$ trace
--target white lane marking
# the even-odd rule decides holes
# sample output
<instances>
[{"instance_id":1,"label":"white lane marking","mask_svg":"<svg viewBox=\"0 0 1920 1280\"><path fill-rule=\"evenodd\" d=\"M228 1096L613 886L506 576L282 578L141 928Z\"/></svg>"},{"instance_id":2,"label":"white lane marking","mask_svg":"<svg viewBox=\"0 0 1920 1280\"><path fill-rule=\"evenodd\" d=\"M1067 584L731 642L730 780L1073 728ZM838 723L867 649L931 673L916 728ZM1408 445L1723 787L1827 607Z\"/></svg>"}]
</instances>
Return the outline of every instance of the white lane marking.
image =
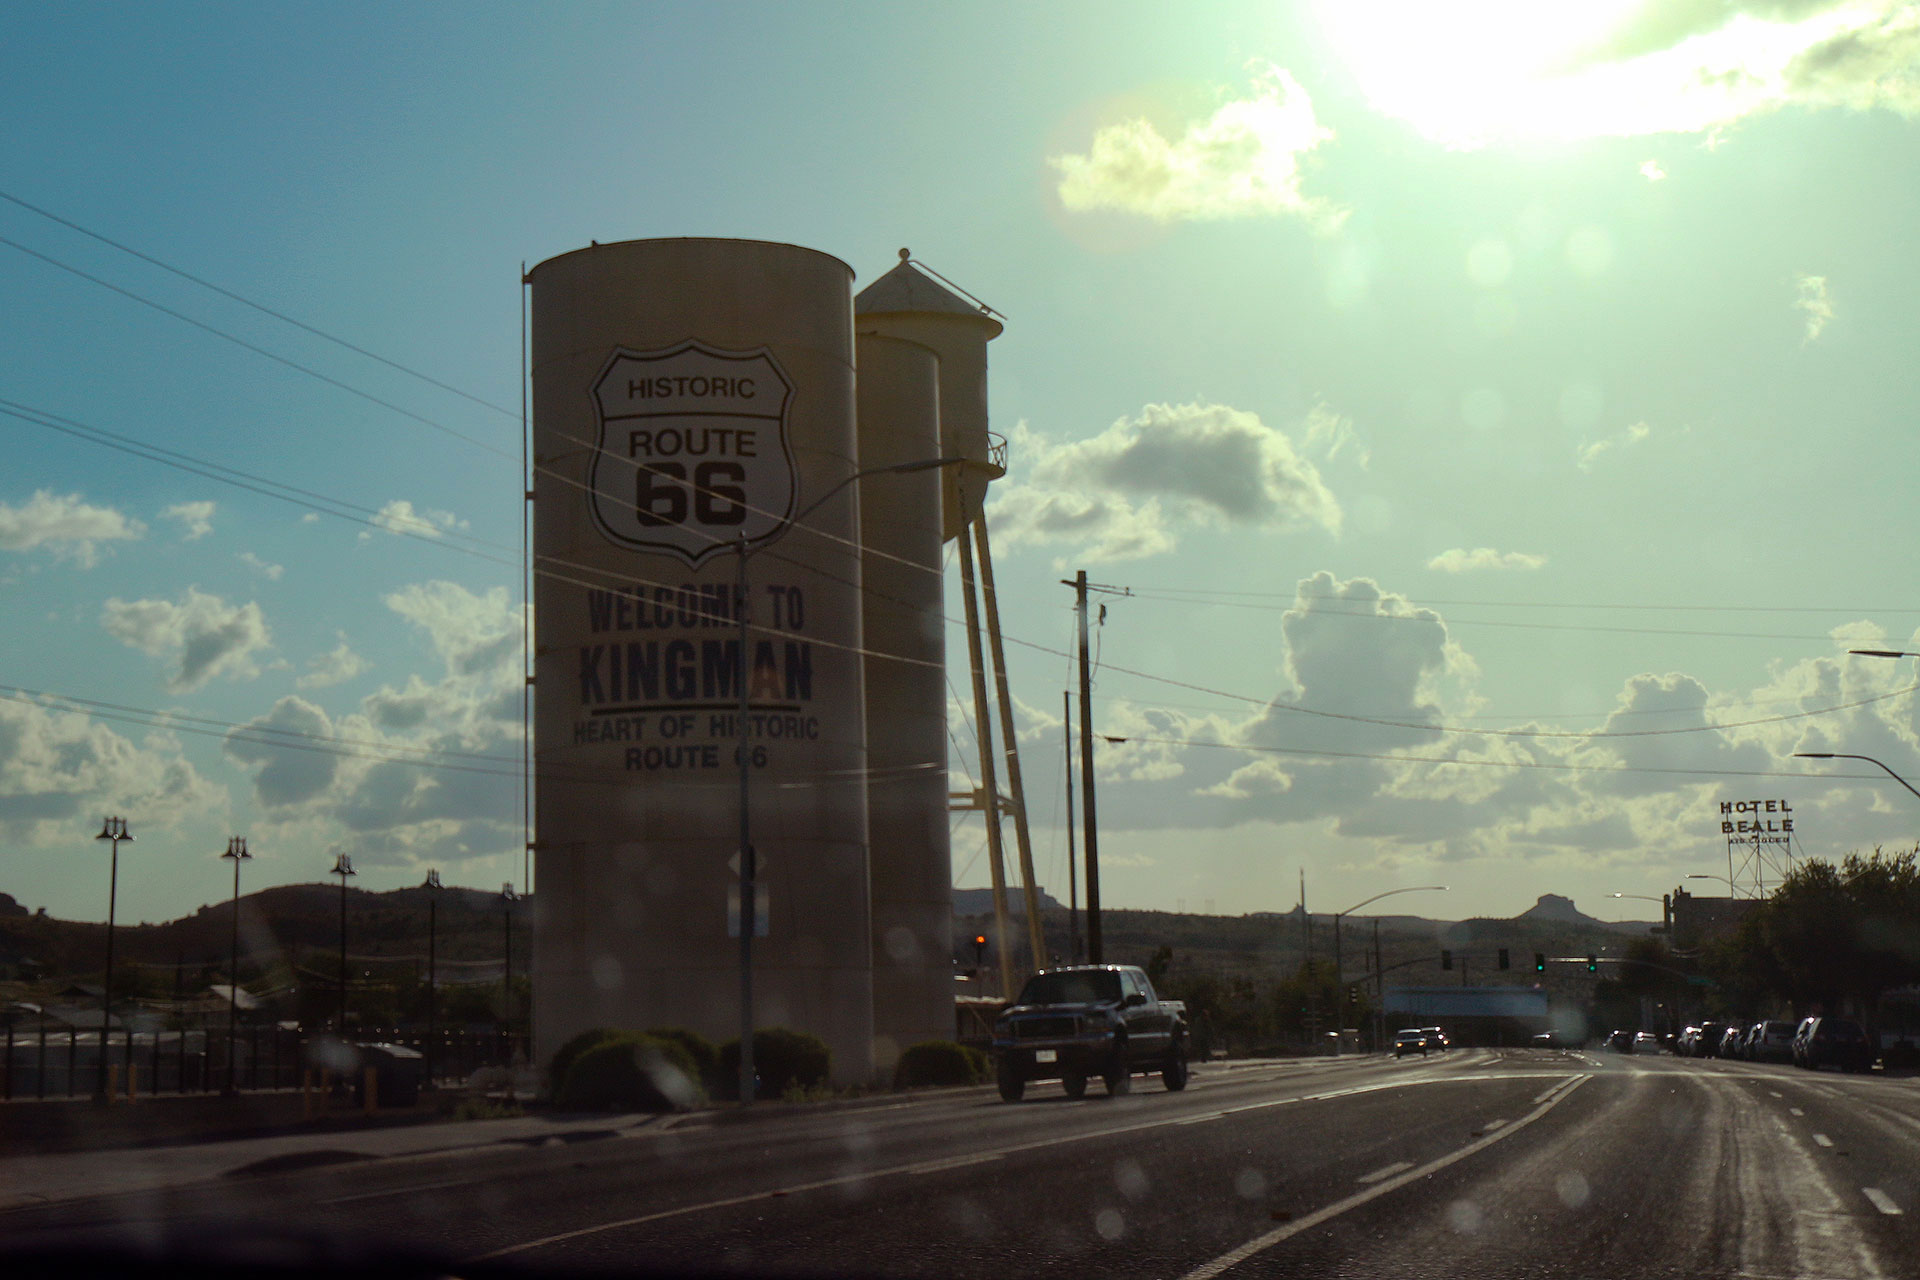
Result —
<instances>
[{"instance_id":1,"label":"white lane marking","mask_svg":"<svg viewBox=\"0 0 1920 1280\"><path fill-rule=\"evenodd\" d=\"M1209 1280L1273 1246L1412 1182L1428 1176L1500 1141L1545 1115L1592 1076L1582 1075L1574 1078L1553 1097L1516 1122L1426 1164L1383 1180L1362 1191L1266 1233L1227 1253L1190 1271L1180 1280Z\"/></svg>"},{"instance_id":2,"label":"white lane marking","mask_svg":"<svg viewBox=\"0 0 1920 1280\"><path fill-rule=\"evenodd\" d=\"M1881 1189L1870 1187L1863 1187L1862 1192L1869 1201L1883 1214L1890 1216L1900 1216L1903 1212L1893 1200Z\"/></svg>"},{"instance_id":3,"label":"white lane marking","mask_svg":"<svg viewBox=\"0 0 1920 1280\"><path fill-rule=\"evenodd\" d=\"M465 1260L469 1262L489 1261L588 1236L677 1217L924 1170L925 1164L894 1166L745 1194L725 1199L672 1208L559 1233L490 1251ZM1219 1112L1200 1117L1165 1118L1036 1140L979 1153L979 1159L990 1159L1082 1141L1122 1135L1156 1128L1217 1119L1232 1112ZM1485 1081L1488 1077L1435 1077L1402 1077L1376 1084L1235 1108L1236 1112L1418 1085ZM1564 1078L1552 1092L1567 1091L1590 1077L1576 1076ZM1500 1078L1539 1079L1538 1073L1526 1073ZM1463 1152L1495 1140L1491 1135ZM1519 1128L1518 1123L1498 1136Z\"/></svg>"},{"instance_id":4,"label":"white lane marking","mask_svg":"<svg viewBox=\"0 0 1920 1280\"><path fill-rule=\"evenodd\" d=\"M1834 1143L1828 1136L1823 1133L1816 1132L1811 1135L1815 1143L1824 1148L1829 1148L1833 1147Z\"/></svg>"},{"instance_id":5,"label":"white lane marking","mask_svg":"<svg viewBox=\"0 0 1920 1280\"><path fill-rule=\"evenodd\" d=\"M1770 1096L1771 1096L1777 1099L1783 1098L1783 1094L1779 1092L1769 1090Z\"/></svg>"},{"instance_id":6,"label":"white lane marking","mask_svg":"<svg viewBox=\"0 0 1920 1280\"><path fill-rule=\"evenodd\" d=\"M1413 1163L1409 1161L1399 1161L1383 1167L1356 1179L1357 1183L1368 1184L1377 1182L1413 1167Z\"/></svg>"},{"instance_id":7,"label":"white lane marking","mask_svg":"<svg viewBox=\"0 0 1920 1280\"><path fill-rule=\"evenodd\" d=\"M900 1172L910 1175L923 1175L985 1163L1001 1159L999 1153L984 1153L967 1156L959 1156L941 1160L932 1161L908 1167Z\"/></svg>"},{"instance_id":8,"label":"white lane marking","mask_svg":"<svg viewBox=\"0 0 1920 1280\"><path fill-rule=\"evenodd\" d=\"M1546 1102L1556 1094L1571 1088L1572 1082L1589 1078L1585 1076L1576 1076L1563 1079L1552 1088L1534 1097L1531 1101L1536 1106Z\"/></svg>"},{"instance_id":9,"label":"white lane marking","mask_svg":"<svg viewBox=\"0 0 1920 1280\"><path fill-rule=\"evenodd\" d=\"M425 1184L417 1184L377 1191L366 1192L323 1200L317 1203L327 1206L340 1205L379 1198L406 1195L464 1186L477 1185L486 1179L469 1178Z\"/></svg>"},{"instance_id":10,"label":"white lane marking","mask_svg":"<svg viewBox=\"0 0 1920 1280\"><path fill-rule=\"evenodd\" d=\"M1498 1118L1487 1122L1481 1128L1486 1132L1491 1132L1506 1125L1507 1121L1502 1118Z\"/></svg>"},{"instance_id":11,"label":"white lane marking","mask_svg":"<svg viewBox=\"0 0 1920 1280\"><path fill-rule=\"evenodd\" d=\"M1803 1109L1796 1107L1789 1107L1790 1114L1797 1117L1804 1117L1805 1113Z\"/></svg>"}]
</instances>

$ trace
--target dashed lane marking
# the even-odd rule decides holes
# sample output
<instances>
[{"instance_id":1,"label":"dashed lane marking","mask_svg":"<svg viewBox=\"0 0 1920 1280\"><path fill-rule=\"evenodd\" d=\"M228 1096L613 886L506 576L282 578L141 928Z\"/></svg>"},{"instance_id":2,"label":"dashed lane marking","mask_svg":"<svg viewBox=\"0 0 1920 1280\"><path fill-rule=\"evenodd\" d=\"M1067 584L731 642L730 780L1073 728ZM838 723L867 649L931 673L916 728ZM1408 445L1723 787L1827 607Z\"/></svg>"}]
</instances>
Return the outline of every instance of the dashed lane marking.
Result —
<instances>
[{"instance_id":1,"label":"dashed lane marking","mask_svg":"<svg viewBox=\"0 0 1920 1280\"><path fill-rule=\"evenodd\" d=\"M997 1153L984 1153L974 1155L953 1157L948 1159L932 1161L908 1167L901 1171L909 1175L920 1175L946 1171L994 1161L1003 1158Z\"/></svg>"},{"instance_id":2,"label":"dashed lane marking","mask_svg":"<svg viewBox=\"0 0 1920 1280\"><path fill-rule=\"evenodd\" d=\"M1400 1161L1388 1165L1367 1174L1361 1176L1355 1180L1362 1184L1372 1184L1414 1167L1412 1161Z\"/></svg>"},{"instance_id":3,"label":"dashed lane marking","mask_svg":"<svg viewBox=\"0 0 1920 1280\"><path fill-rule=\"evenodd\" d=\"M1784 1095L1777 1091L1773 1091L1769 1091L1771 1097L1778 1099L1782 1099Z\"/></svg>"},{"instance_id":4,"label":"dashed lane marking","mask_svg":"<svg viewBox=\"0 0 1920 1280\"><path fill-rule=\"evenodd\" d=\"M1503 1118L1497 1118L1485 1123L1482 1127L1485 1132L1491 1132L1504 1126L1508 1122Z\"/></svg>"},{"instance_id":5,"label":"dashed lane marking","mask_svg":"<svg viewBox=\"0 0 1920 1280\"><path fill-rule=\"evenodd\" d=\"M1878 1188L1866 1187L1861 1189L1863 1194L1883 1215L1894 1216L1900 1216L1903 1212L1888 1194Z\"/></svg>"},{"instance_id":6,"label":"dashed lane marking","mask_svg":"<svg viewBox=\"0 0 1920 1280\"><path fill-rule=\"evenodd\" d=\"M386 1197L406 1195L479 1184L485 1179L470 1178L423 1184L416 1184L376 1191L365 1192L318 1201L323 1206L334 1206Z\"/></svg>"},{"instance_id":7,"label":"dashed lane marking","mask_svg":"<svg viewBox=\"0 0 1920 1280\"><path fill-rule=\"evenodd\" d=\"M1301 1232L1307 1231L1366 1203L1443 1169L1506 1138L1544 1116L1593 1076L1582 1074L1542 1096L1545 1100L1521 1119L1426 1164L1386 1178L1361 1191L1264 1234L1190 1271L1181 1280L1209 1280Z\"/></svg>"},{"instance_id":8,"label":"dashed lane marking","mask_svg":"<svg viewBox=\"0 0 1920 1280\"><path fill-rule=\"evenodd\" d=\"M1804 1117L1805 1113L1803 1109L1796 1107L1790 1107L1790 1112L1793 1116L1800 1117Z\"/></svg>"},{"instance_id":9,"label":"dashed lane marking","mask_svg":"<svg viewBox=\"0 0 1920 1280\"><path fill-rule=\"evenodd\" d=\"M1816 1132L1811 1135L1815 1143L1824 1148L1829 1148L1833 1147L1834 1143L1828 1136L1823 1133Z\"/></svg>"}]
</instances>

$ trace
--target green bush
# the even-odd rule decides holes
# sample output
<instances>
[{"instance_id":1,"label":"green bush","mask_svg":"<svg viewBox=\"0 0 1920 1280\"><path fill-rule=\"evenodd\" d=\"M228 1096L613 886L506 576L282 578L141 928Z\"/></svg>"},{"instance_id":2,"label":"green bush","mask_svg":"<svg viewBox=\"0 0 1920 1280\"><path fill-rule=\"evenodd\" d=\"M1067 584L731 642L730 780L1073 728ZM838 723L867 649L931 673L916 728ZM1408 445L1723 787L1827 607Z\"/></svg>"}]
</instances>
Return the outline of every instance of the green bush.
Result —
<instances>
[{"instance_id":1,"label":"green bush","mask_svg":"<svg viewBox=\"0 0 1920 1280\"><path fill-rule=\"evenodd\" d=\"M615 1028L601 1027L584 1031L569 1039L555 1053L548 1067L548 1089L550 1094L557 1097L566 1079L569 1069L581 1054L594 1046L625 1034Z\"/></svg>"},{"instance_id":2,"label":"green bush","mask_svg":"<svg viewBox=\"0 0 1920 1280\"><path fill-rule=\"evenodd\" d=\"M684 1027L649 1028L644 1035L679 1044L686 1052L694 1066L698 1078L708 1093L721 1093L720 1066L720 1051L710 1040Z\"/></svg>"},{"instance_id":3,"label":"green bush","mask_svg":"<svg viewBox=\"0 0 1920 1280\"><path fill-rule=\"evenodd\" d=\"M652 1111L675 1110L692 1105L702 1097L695 1063L678 1042L634 1033L619 1033L585 1049L571 1062L555 1100L561 1108L581 1110L631 1109Z\"/></svg>"},{"instance_id":4,"label":"green bush","mask_svg":"<svg viewBox=\"0 0 1920 1280\"><path fill-rule=\"evenodd\" d=\"M830 1050L818 1037L784 1028L767 1028L754 1033L754 1065L758 1081L756 1095L763 1098L784 1096L796 1088L803 1091L816 1089L826 1084L830 1066ZM720 1047L720 1081L726 1097L736 1097L740 1061L739 1041L733 1040Z\"/></svg>"},{"instance_id":5,"label":"green bush","mask_svg":"<svg viewBox=\"0 0 1920 1280\"><path fill-rule=\"evenodd\" d=\"M946 1040L935 1040L914 1044L903 1052L896 1066L893 1083L896 1089L977 1084L987 1080L989 1073L989 1063L986 1055L979 1050Z\"/></svg>"}]
</instances>

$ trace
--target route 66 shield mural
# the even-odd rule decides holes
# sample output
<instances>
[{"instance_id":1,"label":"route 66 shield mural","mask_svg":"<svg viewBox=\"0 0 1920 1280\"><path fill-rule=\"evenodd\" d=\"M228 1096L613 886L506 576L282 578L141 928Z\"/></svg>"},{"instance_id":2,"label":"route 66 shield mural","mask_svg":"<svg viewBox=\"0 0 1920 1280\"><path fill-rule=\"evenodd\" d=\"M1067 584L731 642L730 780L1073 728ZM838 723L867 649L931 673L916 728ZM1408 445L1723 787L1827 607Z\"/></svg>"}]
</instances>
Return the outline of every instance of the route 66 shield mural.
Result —
<instances>
[{"instance_id":1,"label":"route 66 shield mural","mask_svg":"<svg viewBox=\"0 0 1920 1280\"><path fill-rule=\"evenodd\" d=\"M638 550L672 553L692 565L737 546L743 535L750 546L778 535L791 520L798 487L789 439L790 380L768 350L728 351L693 340L650 353L617 348L592 386L600 427L590 471L590 506L596 526L614 543Z\"/></svg>"}]
</instances>

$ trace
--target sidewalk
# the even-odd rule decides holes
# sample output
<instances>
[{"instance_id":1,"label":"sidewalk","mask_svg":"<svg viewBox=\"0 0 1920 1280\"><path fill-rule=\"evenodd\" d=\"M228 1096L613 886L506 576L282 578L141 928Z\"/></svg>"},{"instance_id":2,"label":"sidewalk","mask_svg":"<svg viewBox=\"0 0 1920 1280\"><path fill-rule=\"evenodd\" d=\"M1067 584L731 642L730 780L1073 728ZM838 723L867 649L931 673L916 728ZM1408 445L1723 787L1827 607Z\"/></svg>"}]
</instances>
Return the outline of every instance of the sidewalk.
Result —
<instances>
[{"instance_id":1,"label":"sidewalk","mask_svg":"<svg viewBox=\"0 0 1920 1280\"><path fill-rule=\"evenodd\" d=\"M108 1195L118 1195L330 1164L444 1153L518 1143L534 1145L609 1137L641 1128L671 1124L703 1113L669 1116L642 1113L598 1116L532 1115L490 1120L432 1122L389 1127L318 1131L165 1146L0 1157L0 1210Z\"/></svg>"}]
</instances>

